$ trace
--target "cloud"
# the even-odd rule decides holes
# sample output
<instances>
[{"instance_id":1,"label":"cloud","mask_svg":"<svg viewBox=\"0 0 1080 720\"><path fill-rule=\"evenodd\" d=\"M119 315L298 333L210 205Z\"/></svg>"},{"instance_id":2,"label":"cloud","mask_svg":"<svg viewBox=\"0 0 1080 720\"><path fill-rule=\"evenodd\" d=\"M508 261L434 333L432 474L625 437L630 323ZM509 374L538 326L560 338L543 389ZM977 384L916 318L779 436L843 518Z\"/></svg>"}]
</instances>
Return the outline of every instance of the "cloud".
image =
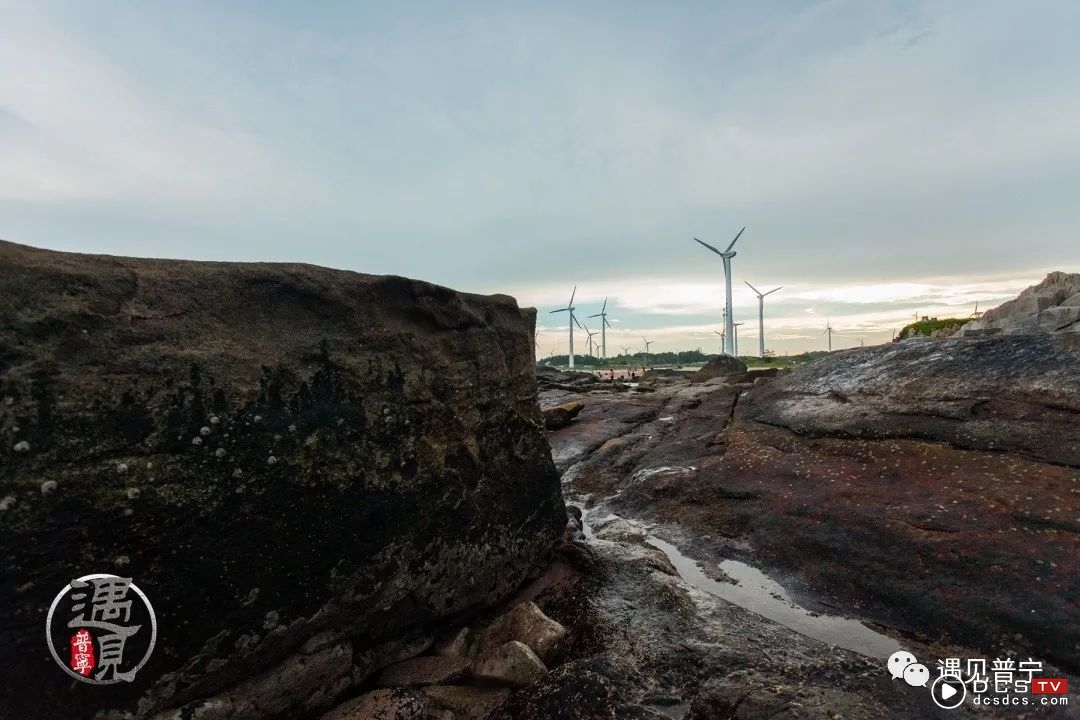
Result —
<instances>
[{"instance_id":1,"label":"cloud","mask_svg":"<svg viewBox=\"0 0 1080 720\"><path fill-rule=\"evenodd\" d=\"M480 8L261 4L137 4L101 10L70 2L19 3L0 0L0 212L3 238L63 249L213 259L306 261L367 272L404 274L466 290L509 293L546 311L566 302L576 282L578 308L596 308L609 295L616 332L647 330L675 344L682 328L714 325L724 304L720 264L689 237L724 243L744 224L750 227L736 249L734 301L737 317L756 319L756 300L741 281L786 286L765 304L777 344L811 332L797 318L879 329L910 312L955 312L1008 297L1049 270L1079 265L1080 96L1073 91L1080 55L1072 30L1080 20L1077 3L960 3L829 0L791 8L775 3L641 4Z\"/></svg>"},{"instance_id":2,"label":"cloud","mask_svg":"<svg viewBox=\"0 0 1080 720\"><path fill-rule=\"evenodd\" d=\"M0 201L53 206L111 203L146 208L173 208L187 212L214 209L241 213L258 204L271 213L308 183L308 191L321 185L314 177L298 178L295 169L286 167L264 143L240 127L212 121L197 109L169 96L168 88L152 88L136 81L127 70L109 61L102 52L24 3L4 14L15 22L0 23L0 119L0 156L4 157L4 172L0 174Z\"/></svg>"}]
</instances>

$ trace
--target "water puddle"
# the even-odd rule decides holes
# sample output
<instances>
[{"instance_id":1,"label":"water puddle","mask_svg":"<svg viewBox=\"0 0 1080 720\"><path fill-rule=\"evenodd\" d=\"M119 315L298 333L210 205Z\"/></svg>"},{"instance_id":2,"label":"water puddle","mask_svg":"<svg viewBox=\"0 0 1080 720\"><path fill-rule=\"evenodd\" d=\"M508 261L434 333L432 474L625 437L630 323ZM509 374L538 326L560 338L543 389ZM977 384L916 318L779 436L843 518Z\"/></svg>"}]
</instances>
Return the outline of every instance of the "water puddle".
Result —
<instances>
[{"instance_id":1,"label":"water puddle","mask_svg":"<svg viewBox=\"0 0 1080 720\"><path fill-rule=\"evenodd\" d=\"M696 561L683 555L674 545L650 535L646 542L664 552L686 582L700 590L707 592L783 625L803 635L874 658L886 659L894 652L902 648L896 640L876 632L854 619L814 613L799 605L790 598L782 586L754 567L735 560L724 560L719 565L720 569L737 583L719 582L707 576Z\"/></svg>"},{"instance_id":2,"label":"water puddle","mask_svg":"<svg viewBox=\"0 0 1080 720\"><path fill-rule=\"evenodd\" d=\"M805 636L873 658L886 659L894 652L902 648L896 640L876 632L858 621L850 618L814 613L793 601L781 585L751 565L733 560L723 560L718 567L736 583L717 581L708 576L696 561L684 555L676 546L649 534L645 542L665 553L684 581L700 590L711 594L778 623ZM593 540L592 524L599 525L618 516L610 514L595 518L589 517L590 511L582 508L583 532L587 539Z\"/></svg>"}]
</instances>

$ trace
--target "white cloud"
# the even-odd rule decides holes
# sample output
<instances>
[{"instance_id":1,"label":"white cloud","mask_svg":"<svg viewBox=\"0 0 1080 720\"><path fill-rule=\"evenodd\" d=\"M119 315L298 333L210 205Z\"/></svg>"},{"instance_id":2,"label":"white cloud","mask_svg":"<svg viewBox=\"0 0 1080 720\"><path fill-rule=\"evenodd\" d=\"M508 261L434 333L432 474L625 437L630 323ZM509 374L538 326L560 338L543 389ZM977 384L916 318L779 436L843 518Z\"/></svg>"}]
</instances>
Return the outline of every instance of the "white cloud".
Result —
<instances>
[{"instance_id":1,"label":"white cloud","mask_svg":"<svg viewBox=\"0 0 1080 720\"><path fill-rule=\"evenodd\" d=\"M132 207L172 207L192 212L228 208L233 212L249 212L252 204L259 204L265 212L276 213L283 202L306 187L309 192L320 185L314 178L300 178L248 131L213 122L199 110L169 96L167 87L149 88L134 81L126 70L113 64L81 38L59 28L25 3L4 13L12 22L0 23L0 113L7 121L0 124L0 154L4 159L4 171L0 173L0 200L40 205L119 203Z\"/></svg>"}]
</instances>

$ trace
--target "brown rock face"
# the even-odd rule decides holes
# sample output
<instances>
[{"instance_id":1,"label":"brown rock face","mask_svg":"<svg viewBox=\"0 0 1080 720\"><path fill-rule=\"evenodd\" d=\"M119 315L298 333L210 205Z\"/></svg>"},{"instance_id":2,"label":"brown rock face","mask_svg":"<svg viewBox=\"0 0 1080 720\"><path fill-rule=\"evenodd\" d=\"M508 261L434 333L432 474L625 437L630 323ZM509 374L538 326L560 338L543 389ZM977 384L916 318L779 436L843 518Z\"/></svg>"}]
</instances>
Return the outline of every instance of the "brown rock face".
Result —
<instances>
[{"instance_id":1,"label":"brown rock face","mask_svg":"<svg viewBox=\"0 0 1080 720\"><path fill-rule=\"evenodd\" d=\"M944 441L961 448L1016 452L1041 461L1080 467L1080 339L1042 336L971 340L909 341L838 353L823 361L814 363L753 391L739 407L738 417L790 429L798 433L872 439L915 438Z\"/></svg>"},{"instance_id":2,"label":"brown rock face","mask_svg":"<svg viewBox=\"0 0 1080 720\"><path fill-rule=\"evenodd\" d=\"M350 646L357 655L414 627L503 599L545 558L566 524L566 515L537 404L531 345L533 315L507 297L470 295L400 277L378 277L300 265L200 263L52 253L0 242L0 520L3 524L0 647L21 662L8 664L0 691L0 707L17 717L87 717L104 708L139 708L140 716L221 693L282 666L318 633L326 647ZM131 577L153 603L159 618L157 648L134 682L96 688L75 682L54 664L41 638L51 599L75 576L103 572ZM296 700L309 713L320 706Z\"/></svg>"},{"instance_id":3,"label":"brown rock face","mask_svg":"<svg viewBox=\"0 0 1080 720\"><path fill-rule=\"evenodd\" d=\"M571 402L542 410L546 428L550 430L558 429L566 426L577 416L584 407L584 403L580 402Z\"/></svg>"},{"instance_id":4,"label":"brown rock face","mask_svg":"<svg viewBox=\"0 0 1080 720\"><path fill-rule=\"evenodd\" d=\"M711 360L694 374L694 379L699 382L718 377L723 377L748 371L745 363L738 358L726 355L721 355Z\"/></svg>"},{"instance_id":5,"label":"brown rock face","mask_svg":"<svg viewBox=\"0 0 1080 720\"><path fill-rule=\"evenodd\" d=\"M851 613L927 637L963 643L993 657L1019 653L1076 670L1080 651L1080 389L1080 348L1072 335L912 341L841 352L752 386L705 383L636 399L632 408L623 396L582 395L587 407L572 426L549 435L569 491L604 500L605 510L674 526L688 538L684 551L707 563L732 555L800 579L800 586Z\"/></svg>"}]
</instances>

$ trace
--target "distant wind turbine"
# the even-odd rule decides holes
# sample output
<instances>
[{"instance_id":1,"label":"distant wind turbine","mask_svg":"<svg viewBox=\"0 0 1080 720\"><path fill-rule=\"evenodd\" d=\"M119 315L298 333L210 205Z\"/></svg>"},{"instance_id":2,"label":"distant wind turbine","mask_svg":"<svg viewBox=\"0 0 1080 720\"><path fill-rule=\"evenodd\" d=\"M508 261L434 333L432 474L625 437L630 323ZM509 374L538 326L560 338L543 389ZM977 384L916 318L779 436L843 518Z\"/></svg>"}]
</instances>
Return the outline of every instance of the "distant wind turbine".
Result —
<instances>
[{"instance_id":1,"label":"distant wind turbine","mask_svg":"<svg viewBox=\"0 0 1080 720\"><path fill-rule=\"evenodd\" d=\"M645 344L645 358L646 364L648 364L649 354L649 348L653 341L650 341L645 338L645 336L642 336Z\"/></svg>"},{"instance_id":2,"label":"distant wind turbine","mask_svg":"<svg viewBox=\"0 0 1080 720\"><path fill-rule=\"evenodd\" d=\"M832 335L834 330L831 326L831 321L827 318L827 326L826 330L824 334L827 335L828 347L828 352L832 353Z\"/></svg>"},{"instance_id":3,"label":"distant wind turbine","mask_svg":"<svg viewBox=\"0 0 1080 720\"><path fill-rule=\"evenodd\" d=\"M589 355L593 357L594 342L592 337L598 333L594 331L590 331L585 325L584 330L588 336L587 346Z\"/></svg>"},{"instance_id":4,"label":"distant wind turbine","mask_svg":"<svg viewBox=\"0 0 1080 720\"><path fill-rule=\"evenodd\" d=\"M574 325L577 324L581 327L574 313L573 299L576 293L576 285L572 292L568 307L551 311L550 314L565 312L569 312L569 342L568 365L570 369L574 369L574 351L573 347Z\"/></svg>"},{"instance_id":5,"label":"distant wind turbine","mask_svg":"<svg viewBox=\"0 0 1080 720\"><path fill-rule=\"evenodd\" d=\"M732 307L731 261L737 254L732 249L739 238L746 228L744 226L725 250L721 251L715 247L695 237L693 239L722 258L726 284L725 295L725 328L726 334L725 341L728 354L735 355Z\"/></svg>"},{"instance_id":6,"label":"distant wind turbine","mask_svg":"<svg viewBox=\"0 0 1080 720\"><path fill-rule=\"evenodd\" d=\"M590 318L600 317L602 321L600 335L601 333L601 358L606 360L606 328L611 326L606 317L606 305L607 299L605 296L601 312L590 316Z\"/></svg>"},{"instance_id":7,"label":"distant wind turbine","mask_svg":"<svg viewBox=\"0 0 1080 720\"><path fill-rule=\"evenodd\" d=\"M781 286L764 293L759 292L755 287L748 282L744 281L753 291L756 294L759 301L759 358L765 358L765 338L764 331L763 308L764 297L777 291L783 288Z\"/></svg>"},{"instance_id":8,"label":"distant wind turbine","mask_svg":"<svg viewBox=\"0 0 1080 720\"><path fill-rule=\"evenodd\" d=\"M974 311L971 316L971 318L976 319L978 319L983 313L978 310L978 300L975 305L975 307Z\"/></svg>"},{"instance_id":9,"label":"distant wind turbine","mask_svg":"<svg viewBox=\"0 0 1080 720\"><path fill-rule=\"evenodd\" d=\"M725 354L724 342L725 332L723 331L715 331L713 332L721 337L721 350L720 354L723 355Z\"/></svg>"},{"instance_id":10,"label":"distant wind turbine","mask_svg":"<svg viewBox=\"0 0 1080 720\"><path fill-rule=\"evenodd\" d=\"M630 352L631 347L627 346L623 346L625 347L622 347L624 356L625 355L629 355L629 350Z\"/></svg>"}]
</instances>

